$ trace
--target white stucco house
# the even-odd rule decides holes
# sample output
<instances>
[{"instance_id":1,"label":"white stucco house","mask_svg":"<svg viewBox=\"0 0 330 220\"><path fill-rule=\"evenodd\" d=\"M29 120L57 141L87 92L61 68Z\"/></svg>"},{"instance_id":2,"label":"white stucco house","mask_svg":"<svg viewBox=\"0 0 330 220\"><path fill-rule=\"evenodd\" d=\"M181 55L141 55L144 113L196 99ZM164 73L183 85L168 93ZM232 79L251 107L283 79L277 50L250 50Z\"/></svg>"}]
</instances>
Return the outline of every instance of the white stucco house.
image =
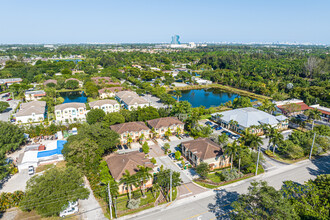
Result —
<instances>
[{"instance_id":1,"label":"white stucco house","mask_svg":"<svg viewBox=\"0 0 330 220\"><path fill-rule=\"evenodd\" d=\"M46 102L44 101L32 101L27 103L23 103L20 105L20 109L15 115L16 119L16 123L22 123L39 122L43 121L45 116L45 112Z\"/></svg>"},{"instance_id":2,"label":"white stucco house","mask_svg":"<svg viewBox=\"0 0 330 220\"><path fill-rule=\"evenodd\" d=\"M55 112L56 122L65 122L69 123L77 121L85 121L87 112L86 109L86 105L83 103L73 102L71 103L66 103L55 106Z\"/></svg>"},{"instance_id":3,"label":"white stucco house","mask_svg":"<svg viewBox=\"0 0 330 220\"><path fill-rule=\"evenodd\" d=\"M46 96L46 92L43 90L33 90L31 91L26 91L25 94L25 100L28 101L35 101L41 99L41 98Z\"/></svg>"},{"instance_id":4,"label":"white stucco house","mask_svg":"<svg viewBox=\"0 0 330 220\"><path fill-rule=\"evenodd\" d=\"M94 101L89 103L89 105L91 109L102 109L105 113L118 112L120 109L120 105L117 101L109 99L104 99L106 100L100 100Z\"/></svg>"},{"instance_id":5,"label":"white stucco house","mask_svg":"<svg viewBox=\"0 0 330 220\"><path fill-rule=\"evenodd\" d=\"M116 93L116 94L115 98L120 102L123 107L129 110L136 109L139 107L141 107L141 108L149 106L149 102L145 99L141 97L136 93L131 91L123 91Z\"/></svg>"}]
</instances>

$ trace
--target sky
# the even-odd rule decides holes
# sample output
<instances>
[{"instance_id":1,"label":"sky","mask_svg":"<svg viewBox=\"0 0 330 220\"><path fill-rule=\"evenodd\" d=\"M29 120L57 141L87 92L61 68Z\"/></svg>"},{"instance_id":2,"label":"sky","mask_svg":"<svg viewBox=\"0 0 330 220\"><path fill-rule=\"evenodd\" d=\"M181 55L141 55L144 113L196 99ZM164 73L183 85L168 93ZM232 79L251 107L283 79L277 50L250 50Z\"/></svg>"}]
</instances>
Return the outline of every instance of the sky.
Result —
<instances>
[{"instance_id":1,"label":"sky","mask_svg":"<svg viewBox=\"0 0 330 220\"><path fill-rule=\"evenodd\" d=\"M172 35L179 34L181 42L233 42L242 43L259 42L263 43L270 42L294 42L303 43L308 42L318 44L330 44L330 0L199 0L121 0L115 1L109 0L0 0L0 44L27 43L156 43L170 43Z\"/></svg>"}]
</instances>

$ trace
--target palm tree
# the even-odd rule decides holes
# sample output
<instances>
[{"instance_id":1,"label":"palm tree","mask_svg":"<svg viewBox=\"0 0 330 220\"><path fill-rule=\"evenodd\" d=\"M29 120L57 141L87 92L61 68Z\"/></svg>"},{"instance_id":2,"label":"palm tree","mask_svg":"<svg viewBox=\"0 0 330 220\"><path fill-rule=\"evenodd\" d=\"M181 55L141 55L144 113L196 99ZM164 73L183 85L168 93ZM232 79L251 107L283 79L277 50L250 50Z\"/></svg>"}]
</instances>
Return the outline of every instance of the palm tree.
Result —
<instances>
[{"instance_id":1,"label":"palm tree","mask_svg":"<svg viewBox=\"0 0 330 220\"><path fill-rule=\"evenodd\" d=\"M312 131L314 127L314 121L317 120L321 119L321 113L318 109L314 108L312 109L310 109L305 112L305 115L307 115L309 120L312 120Z\"/></svg>"},{"instance_id":2,"label":"palm tree","mask_svg":"<svg viewBox=\"0 0 330 220\"><path fill-rule=\"evenodd\" d=\"M169 127L168 129L165 133L165 137L167 138L171 136L172 133Z\"/></svg>"},{"instance_id":3,"label":"palm tree","mask_svg":"<svg viewBox=\"0 0 330 220\"><path fill-rule=\"evenodd\" d=\"M237 152L236 153L239 158L238 165L239 167L238 168L240 173L240 171L241 157L245 154L247 154L247 147L243 144L239 144L241 145L237 148Z\"/></svg>"},{"instance_id":4,"label":"palm tree","mask_svg":"<svg viewBox=\"0 0 330 220\"><path fill-rule=\"evenodd\" d=\"M128 134L127 139L127 144L130 148L130 146L133 141L132 136L131 138L130 134Z\"/></svg>"},{"instance_id":5,"label":"palm tree","mask_svg":"<svg viewBox=\"0 0 330 220\"><path fill-rule=\"evenodd\" d=\"M268 113L273 114L276 110L276 104L275 103L271 103L268 107L267 109Z\"/></svg>"},{"instance_id":6,"label":"palm tree","mask_svg":"<svg viewBox=\"0 0 330 220\"><path fill-rule=\"evenodd\" d=\"M263 142L261 137L256 135L257 134L251 134L250 139L249 147L251 147L253 149L258 150L258 149L262 144Z\"/></svg>"},{"instance_id":7,"label":"palm tree","mask_svg":"<svg viewBox=\"0 0 330 220\"><path fill-rule=\"evenodd\" d=\"M229 123L230 128L233 130L237 131L238 122L234 120L230 120Z\"/></svg>"},{"instance_id":8,"label":"palm tree","mask_svg":"<svg viewBox=\"0 0 330 220\"><path fill-rule=\"evenodd\" d=\"M154 128L151 128L151 131L153 135L153 137L157 137L156 138L158 137L158 133L156 132Z\"/></svg>"},{"instance_id":9,"label":"palm tree","mask_svg":"<svg viewBox=\"0 0 330 220\"><path fill-rule=\"evenodd\" d=\"M222 134L218 136L218 143L222 145L223 146L227 145L229 137L228 139L228 136L224 133L222 133Z\"/></svg>"},{"instance_id":10,"label":"palm tree","mask_svg":"<svg viewBox=\"0 0 330 220\"><path fill-rule=\"evenodd\" d=\"M152 168L143 166L138 166L139 169L137 173L139 179L141 179L141 190L143 198L145 198L145 185L152 176L152 174L150 173L152 170Z\"/></svg>"},{"instance_id":11,"label":"palm tree","mask_svg":"<svg viewBox=\"0 0 330 220\"><path fill-rule=\"evenodd\" d=\"M137 182L136 177L135 175L131 175L129 171L127 170L125 170L125 172L122 177L120 181L120 184L125 184L127 186L128 190L128 194L129 200L131 199L131 195L132 185L133 185Z\"/></svg>"},{"instance_id":12,"label":"palm tree","mask_svg":"<svg viewBox=\"0 0 330 220\"><path fill-rule=\"evenodd\" d=\"M272 143L273 147L273 154L274 156L276 146L282 142L283 142L284 139L283 136L278 130L274 129L274 131L270 137L269 142Z\"/></svg>"},{"instance_id":13,"label":"palm tree","mask_svg":"<svg viewBox=\"0 0 330 220\"><path fill-rule=\"evenodd\" d=\"M249 129L246 129L242 131L241 135L243 135L239 138L239 142L245 145L250 145L251 137L252 134L250 133Z\"/></svg>"},{"instance_id":14,"label":"palm tree","mask_svg":"<svg viewBox=\"0 0 330 220\"><path fill-rule=\"evenodd\" d=\"M238 145L236 141L236 140L232 143L230 143L226 145L225 150L225 154L230 155L231 159L231 170L233 166L233 162L234 156L236 153L239 146Z\"/></svg>"},{"instance_id":15,"label":"palm tree","mask_svg":"<svg viewBox=\"0 0 330 220\"><path fill-rule=\"evenodd\" d=\"M181 132L181 128L179 126L176 128L176 132L178 136Z\"/></svg>"},{"instance_id":16,"label":"palm tree","mask_svg":"<svg viewBox=\"0 0 330 220\"><path fill-rule=\"evenodd\" d=\"M145 135L142 133L139 138L139 142L140 140L142 143L143 139L144 141Z\"/></svg>"},{"instance_id":17,"label":"palm tree","mask_svg":"<svg viewBox=\"0 0 330 220\"><path fill-rule=\"evenodd\" d=\"M273 136L276 129L277 128L272 127L268 124L263 127L264 133L267 138L269 138L269 141L267 146L267 150L269 149L271 142L272 141L270 141Z\"/></svg>"},{"instance_id":18,"label":"palm tree","mask_svg":"<svg viewBox=\"0 0 330 220\"><path fill-rule=\"evenodd\" d=\"M174 94L177 98L177 102L179 102L179 98L183 96L182 95L181 91L178 90L174 91L173 95Z\"/></svg>"}]
</instances>

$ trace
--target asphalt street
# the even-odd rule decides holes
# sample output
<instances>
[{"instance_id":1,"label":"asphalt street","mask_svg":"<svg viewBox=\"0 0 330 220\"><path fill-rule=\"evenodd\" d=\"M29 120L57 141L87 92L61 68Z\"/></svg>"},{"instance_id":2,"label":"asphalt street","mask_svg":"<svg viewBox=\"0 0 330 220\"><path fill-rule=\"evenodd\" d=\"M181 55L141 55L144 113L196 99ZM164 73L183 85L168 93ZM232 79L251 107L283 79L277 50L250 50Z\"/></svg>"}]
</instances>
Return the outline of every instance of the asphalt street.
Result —
<instances>
[{"instance_id":1,"label":"asphalt street","mask_svg":"<svg viewBox=\"0 0 330 220\"><path fill-rule=\"evenodd\" d=\"M301 184L310 179L314 179L317 175L321 174L330 173L330 155L328 154L316 160L311 161L307 160L296 163L296 164L284 166L252 178L235 183L222 187L217 190L212 190L190 197L175 201L175 202L168 206L163 207L159 209L155 208L152 210L148 210L140 215L132 217L131 219L140 220L165 220L169 219L190 220L205 220L216 219L216 215L220 219L228 219L228 213L230 212L231 208L230 204L237 199L239 194L246 193L251 182L255 180L259 181L260 180L267 181L269 185L273 186L277 189L281 188L283 181L290 180L297 182ZM125 219L130 219L126 217Z\"/></svg>"}]
</instances>

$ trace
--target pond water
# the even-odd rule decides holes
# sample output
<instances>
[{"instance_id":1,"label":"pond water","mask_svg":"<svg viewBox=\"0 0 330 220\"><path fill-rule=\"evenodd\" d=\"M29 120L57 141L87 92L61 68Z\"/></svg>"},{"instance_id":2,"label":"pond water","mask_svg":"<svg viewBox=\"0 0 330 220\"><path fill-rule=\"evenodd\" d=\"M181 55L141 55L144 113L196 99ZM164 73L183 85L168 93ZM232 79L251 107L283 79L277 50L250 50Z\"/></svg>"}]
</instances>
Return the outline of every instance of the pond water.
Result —
<instances>
[{"instance_id":1,"label":"pond water","mask_svg":"<svg viewBox=\"0 0 330 220\"><path fill-rule=\"evenodd\" d=\"M65 98L63 103L70 103L74 102L85 103L87 102L87 97L83 91L79 92L66 92L60 93L61 97Z\"/></svg>"},{"instance_id":2,"label":"pond water","mask_svg":"<svg viewBox=\"0 0 330 220\"><path fill-rule=\"evenodd\" d=\"M214 88L209 88L211 89L203 89L187 90L181 91L182 95L183 96L178 99L181 101L188 101L192 106L193 107L205 106L207 108L219 106L229 101L233 101L235 98L240 97L240 95L233 93L226 92L222 90ZM173 96L175 99L177 98ZM250 101L254 101L256 100L252 100Z\"/></svg>"}]
</instances>

